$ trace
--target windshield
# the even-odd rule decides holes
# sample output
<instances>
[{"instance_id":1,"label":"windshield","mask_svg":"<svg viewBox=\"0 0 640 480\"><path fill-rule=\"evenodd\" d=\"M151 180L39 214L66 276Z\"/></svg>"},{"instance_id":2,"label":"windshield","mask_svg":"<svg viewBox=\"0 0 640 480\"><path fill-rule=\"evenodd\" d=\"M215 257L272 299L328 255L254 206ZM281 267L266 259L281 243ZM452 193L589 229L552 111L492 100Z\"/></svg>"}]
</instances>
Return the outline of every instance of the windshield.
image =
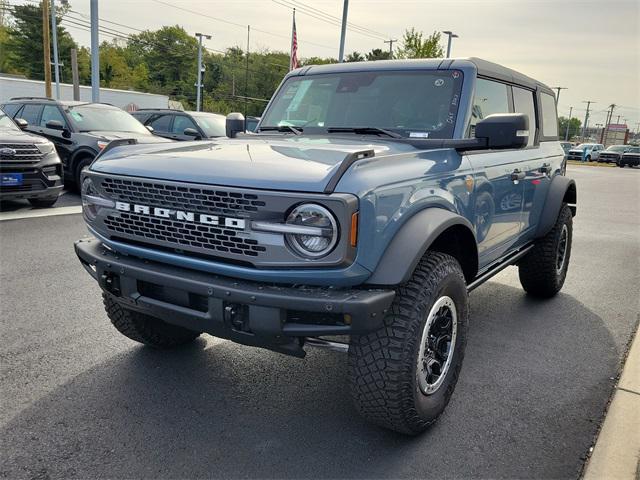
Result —
<instances>
[{"instance_id":1,"label":"windshield","mask_svg":"<svg viewBox=\"0 0 640 480\"><path fill-rule=\"evenodd\" d=\"M588 149L594 147L594 144L581 144L574 148L577 149L582 149L580 150Z\"/></svg>"},{"instance_id":2,"label":"windshield","mask_svg":"<svg viewBox=\"0 0 640 480\"><path fill-rule=\"evenodd\" d=\"M455 70L443 71L426 71L404 72L386 71L342 73L291 77L279 90L262 120L260 130L284 126L292 126L298 129L319 128L325 131L331 128L382 128L408 137L421 138L452 138L457 115L462 81L462 72Z\"/></svg>"},{"instance_id":3,"label":"windshield","mask_svg":"<svg viewBox=\"0 0 640 480\"><path fill-rule=\"evenodd\" d=\"M626 151L630 147L623 145L613 145L615 146L611 146L606 149L607 151L622 152Z\"/></svg>"},{"instance_id":4,"label":"windshield","mask_svg":"<svg viewBox=\"0 0 640 480\"><path fill-rule=\"evenodd\" d=\"M191 115L198 125L205 133L207 137L220 137L226 135L226 118L221 115L202 113L192 113Z\"/></svg>"},{"instance_id":5,"label":"windshield","mask_svg":"<svg viewBox=\"0 0 640 480\"><path fill-rule=\"evenodd\" d=\"M628 150L626 153L632 153L636 154L640 153L640 147L633 147L629 149Z\"/></svg>"},{"instance_id":6,"label":"windshield","mask_svg":"<svg viewBox=\"0 0 640 480\"><path fill-rule=\"evenodd\" d=\"M3 129L19 131L19 129L13 122L10 118L1 111L0 112L0 128Z\"/></svg>"},{"instance_id":7,"label":"windshield","mask_svg":"<svg viewBox=\"0 0 640 480\"><path fill-rule=\"evenodd\" d=\"M69 113L72 120L79 132L98 131L131 132L139 134L143 134L151 135L149 131L137 120L125 111L115 108L96 107L88 105L69 107Z\"/></svg>"}]
</instances>

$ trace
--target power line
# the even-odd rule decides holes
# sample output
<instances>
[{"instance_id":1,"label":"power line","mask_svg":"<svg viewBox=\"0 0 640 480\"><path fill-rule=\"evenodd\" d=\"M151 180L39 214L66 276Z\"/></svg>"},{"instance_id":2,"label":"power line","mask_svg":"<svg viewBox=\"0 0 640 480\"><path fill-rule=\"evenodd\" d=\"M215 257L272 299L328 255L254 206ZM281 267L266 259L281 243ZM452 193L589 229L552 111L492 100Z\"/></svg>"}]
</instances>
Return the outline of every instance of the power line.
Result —
<instances>
[{"instance_id":1,"label":"power line","mask_svg":"<svg viewBox=\"0 0 640 480\"><path fill-rule=\"evenodd\" d=\"M244 29L248 26L217 17L210 16L201 12L182 7L168 3L162 0L152 0L153 2L186 12L202 17L208 18L217 21ZM253 31L288 40L290 40L288 36L271 32L253 27ZM303 43L333 50L335 48L330 46L315 43L308 41L303 41Z\"/></svg>"}]
</instances>

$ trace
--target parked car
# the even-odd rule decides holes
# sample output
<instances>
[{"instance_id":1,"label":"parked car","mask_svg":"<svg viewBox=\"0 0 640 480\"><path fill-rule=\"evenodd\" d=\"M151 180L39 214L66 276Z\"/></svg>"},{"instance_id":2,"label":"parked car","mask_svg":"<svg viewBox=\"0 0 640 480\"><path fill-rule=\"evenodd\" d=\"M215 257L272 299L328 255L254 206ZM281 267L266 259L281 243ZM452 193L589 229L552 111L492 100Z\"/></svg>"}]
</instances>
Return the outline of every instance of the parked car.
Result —
<instances>
[{"instance_id":1,"label":"parked car","mask_svg":"<svg viewBox=\"0 0 640 480\"><path fill-rule=\"evenodd\" d=\"M257 117L250 116L246 117L246 131L251 132L255 132L261 118L262 117Z\"/></svg>"},{"instance_id":2,"label":"parked car","mask_svg":"<svg viewBox=\"0 0 640 480\"><path fill-rule=\"evenodd\" d=\"M628 145L613 145L606 148L600 155L597 162L609 163L613 163L618 164L619 161L623 153L625 153L631 147Z\"/></svg>"},{"instance_id":3,"label":"parked car","mask_svg":"<svg viewBox=\"0 0 640 480\"><path fill-rule=\"evenodd\" d=\"M567 141L567 142L562 141L561 143L560 141L560 145L563 149L565 154L566 154L570 151L569 150L573 148L573 144L572 143Z\"/></svg>"},{"instance_id":4,"label":"parked car","mask_svg":"<svg viewBox=\"0 0 640 480\"><path fill-rule=\"evenodd\" d=\"M44 138L24 132L19 127L26 128L26 124L23 120L16 123L0 109L0 201L20 199L26 199L35 207L50 207L55 204L63 187L62 176L62 164L52 143Z\"/></svg>"},{"instance_id":5,"label":"parked car","mask_svg":"<svg viewBox=\"0 0 640 480\"><path fill-rule=\"evenodd\" d=\"M571 148L567 154L567 160L590 161L594 161L598 160L600 154L604 149L604 145L600 144L588 143L584 143L572 148Z\"/></svg>"},{"instance_id":6,"label":"parked car","mask_svg":"<svg viewBox=\"0 0 640 480\"><path fill-rule=\"evenodd\" d=\"M64 166L65 184L70 185L79 185L80 172L93 161L96 156L111 140L123 138L133 138L140 143L156 143L169 141L154 136L128 113L116 107L105 104L70 101L57 101L52 99L35 97L17 97L2 105L2 109L14 119L21 119L27 122L26 131L42 136L53 142Z\"/></svg>"},{"instance_id":7,"label":"parked car","mask_svg":"<svg viewBox=\"0 0 640 480\"><path fill-rule=\"evenodd\" d=\"M164 145L119 147L112 144L83 174L83 216L95 238L76 241L75 250L83 266L101 288L106 311L116 329L131 339L158 348L171 348L191 342L204 333L302 358L309 346L348 352L350 387L357 410L373 423L407 434L417 434L432 425L444 410L453 393L462 366L470 312L468 293L509 265L518 265L521 286L532 296L549 298L562 288L570 261L573 217L576 211L576 184L562 172L564 152L559 143L555 97L550 87L512 70L480 59L421 59L308 66L288 73L265 111L256 133L247 134L244 116L230 113L225 124L229 137L168 150ZM349 343L336 341L335 335L349 337Z\"/></svg>"},{"instance_id":8,"label":"parked car","mask_svg":"<svg viewBox=\"0 0 640 480\"><path fill-rule=\"evenodd\" d=\"M640 147L630 147L621 157L618 162L618 166L621 167L629 166L631 167L640 165Z\"/></svg>"},{"instance_id":9,"label":"parked car","mask_svg":"<svg viewBox=\"0 0 640 480\"><path fill-rule=\"evenodd\" d=\"M151 127L154 134L166 138L179 141L187 141L200 140L225 136L225 116L213 113L164 109L144 109L132 113L133 116L146 126Z\"/></svg>"}]
</instances>

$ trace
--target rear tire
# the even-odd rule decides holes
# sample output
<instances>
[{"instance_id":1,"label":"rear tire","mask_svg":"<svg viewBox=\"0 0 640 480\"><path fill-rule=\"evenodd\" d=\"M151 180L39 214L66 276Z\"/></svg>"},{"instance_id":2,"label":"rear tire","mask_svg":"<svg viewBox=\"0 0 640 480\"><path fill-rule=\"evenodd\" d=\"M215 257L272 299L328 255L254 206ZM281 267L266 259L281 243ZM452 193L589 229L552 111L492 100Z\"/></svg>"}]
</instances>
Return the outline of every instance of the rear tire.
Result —
<instances>
[{"instance_id":1,"label":"rear tire","mask_svg":"<svg viewBox=\"0 0 640 480\"><path fill-rule=\"evenodd\" d=\"M57 202L58 198L58 196L51 198L36 198L28 199L29 203L33 206L39 208L47 208L51 207Z\"/></svg>"},{"instance_id":2,"label":"rear tire","mask_svg":"<svg viewBox=\"0 0 640 480\"><path fill-rule=\"evenodd\" d=\"M168 349L180 346L194 341L201 333L178 326L169 324L161 320L123 307L113 299L110 295L103 293L103 300L106 312L111 322L120 333L137 342L159 349Z\"/></svg>"},{"instance_id":3,"label":"rear tire","mask_svg":"<svg viewBox=\"0 0 640 480\"><path fill-rule=\"evenodd\" d=\"M519 276L521 284L525 291L531 295L543 298L549 298L557 294L561 289L565 281L571 253L572 231L572 213L567 204L563 204L555 224L551 231L537 241L533 248L519 263Z\"/></svg>"},{"instance_id":4,"label":"rear tire","mask_svg":"<svg viewBox=\"0 0 640 480\"><path fill-rule=\"evenodd\" d=\"M390 310L386 315L381 329L365 335L352 337L349 350L349 372L352 396L357 409L364 418L380 426L405 434L414 435L423 431L435 422L447 406L455 387L463 360L469 312L468 296L465 279L459 263L451 256L436 252L427 252L418 265L411 279L399 289Z\"/></svg>"}]
</instances>

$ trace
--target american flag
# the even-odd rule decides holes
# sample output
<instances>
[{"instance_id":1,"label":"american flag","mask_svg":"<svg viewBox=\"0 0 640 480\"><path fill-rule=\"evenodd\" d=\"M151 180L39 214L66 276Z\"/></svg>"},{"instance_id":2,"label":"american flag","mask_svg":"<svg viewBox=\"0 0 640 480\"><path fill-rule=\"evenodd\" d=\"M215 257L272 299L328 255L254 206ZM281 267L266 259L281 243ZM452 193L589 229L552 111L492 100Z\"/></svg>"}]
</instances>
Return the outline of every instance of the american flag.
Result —
<instances>
[{"instance_id":1,"label":"american flag","mask_svg":"<svg viewBox=\"0 0 640 480\"><path fill-rule=\"evenodd\" d=\"M293 23L292 30L291 45L290 66L290 70L298 68L297 47L297 35L295 19L295 8L293 11Z\"/></svg>"}]
</instances>

